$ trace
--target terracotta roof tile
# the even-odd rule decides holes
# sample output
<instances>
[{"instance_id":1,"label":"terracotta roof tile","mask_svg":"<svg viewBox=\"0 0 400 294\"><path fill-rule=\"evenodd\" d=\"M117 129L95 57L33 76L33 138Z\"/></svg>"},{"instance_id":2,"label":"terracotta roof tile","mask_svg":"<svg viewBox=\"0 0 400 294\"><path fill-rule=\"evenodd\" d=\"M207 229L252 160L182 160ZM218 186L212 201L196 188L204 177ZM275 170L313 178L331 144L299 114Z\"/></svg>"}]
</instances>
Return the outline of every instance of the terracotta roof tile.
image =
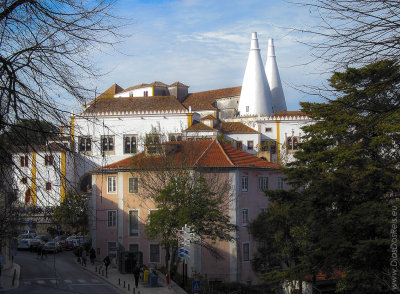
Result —
<instances>
[{"instance_id":1,"label":"terracotta roof tile","mask_svg":"<svg viewBox=\"0 0 400 294\"><path fill-rule=\"evenodd\" d=\"M240 96L241 88L240 86L238 87L226 88L194 93L189 94L183 103L187 107L191 106L193 111L202 110L213 110L217 109L212 105L217 99L223 98Z\"/></svg>"},{"instance_id":2,"label":"terracotta roof tile","mask_svg":"<svg viewBox=\"0 0 400 294\"><path fill-rule=\"evenodd\" d=\"M194 124L185 130L185 132L190 132L207 131L217 131L217 130L208 126L204 124L199 122Z\"/></svg>"},{"instance_id":3,"label":"terracotta roof tile","mask_svg":"<svg viewBox=\"0 0 400 294\"><path fill-rule=\"evenodd\" d=\"M152 96L148 97L138 97L102 99L98 100L87 108L84 113L88 114L102 112L134 111L169 111L171 110L186 111L186 108L173 96Z\"/></svg>"},{"instance_id":4,"label":"terracotta roof tile","mask_svg":"<svg viewBox=\"0 0 400 294\"><path fill-rule=\"evenodd\" d=\"M174 86L185 87L189 88L190 87L180 82L176 82L168 86L173 87Z\"/></svg>"},{"instance_id":5,"label":"terracotta roof tile","mask_svg":"<svg viewBox=\"0 0 400 294\"><path fill-rule=\"evenodd\" d=\"M212 115L210 114L202 118L200 119L202 120L207 120L211 119L216 120L216 118Z\"/></svg>"},{"instance_id":6,"label":"terracotta roof tile","mask_svg":"<svg viewBox=\"0 0 400 294\"><path fill-rule=\"evenodd\" d=\"M240 122L222 122L221 125L221 132L224 133L228 134L233 133L253 133L258 134L259 132L255 130Z\"/></svg>"},{"instance_id":7,"label":"terracotta roof tile","mask_svg":"<svg viewBox=\"0 0 400 294\"><path fill-rule=\"evenodd\" d=\"M101 99L110 98L114 98L115 94L117 94L123 91L123 88L121 87L117 84L114 84L104 92L97 97L88 104L90 105L94 103L98 100Z\"/></svg>"},{"instance_id":8,"label":"terracotta roof tile","mask_svg":"<svg viewBox=\"0 0 400 294\"><path fill-rule=\"evenodd\" d=\"M165 155L148 155L141 153L133 157L125 159L95 170L93 172L101 172L105 170L118 169L140 169L147 168L151 169L174 168L197 167L242 167L271 168L276 170L279 166L252 155L244 151L236 149L228 144L220 143L216 140L202 140L200 141L194 141L172 142L165 144Z\"/></svg>"}]
</instances>

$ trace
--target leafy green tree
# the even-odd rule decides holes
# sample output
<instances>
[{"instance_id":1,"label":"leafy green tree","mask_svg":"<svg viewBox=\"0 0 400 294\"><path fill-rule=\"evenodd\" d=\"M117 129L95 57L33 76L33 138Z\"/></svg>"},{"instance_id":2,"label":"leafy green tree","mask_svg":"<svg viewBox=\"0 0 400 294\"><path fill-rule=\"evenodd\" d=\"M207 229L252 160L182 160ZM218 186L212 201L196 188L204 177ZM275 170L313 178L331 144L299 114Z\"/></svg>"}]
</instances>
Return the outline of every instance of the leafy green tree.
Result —
<instances>
[{"instance_id":1,"label":"leafy green tree","mask_svg":"<svg viewBox=\"0 0 400 294\"><path fill-rule=\"evenodd\" d=\"M314 119L315 123L303 128L304 135L294 161L283 169L293 189L285 194L270 193L273 203L266 216L261 216L253 225L259 227L263 225L269 233L264 237L255 231L255 237L269 241L273 240L270 245L276 258L282 259L282 252L287 240L291 242L289 248L293 250L301 249L291 255L295 267L279 268L281 281L293 279L293 269L299 268L302 274L308 271L312 277L321 272L332 278L338 270L344 274L338 277L337 291L349 293L393 293L390 274L392 269L390 263L391 228L392 210L399 205L399 177L400 111L396 106L399 100L398 90L400 82L400 68L396 61L385 60L360 68L349 68L343 73L336 72L329 81L332 88L343 93L338 99L323 103L302 103L303 110ZM277 238L268 226L279 224L279 215L283 215L283 225L277 232L288 233L287 238ZM266 273L263 278L271 278Z\"/></svg>"},{"instance_id":2,"label":"leafy green tree","mask_svg":"<svg viewBox=\"0 0 400 294\"><path fill-rule=\"evenodd\" d=\"M88 202L84 195L76 193L69 191L66 196L64 200L61 204L54 209L53 215L54 219L58 221L65 228L69 228L74 231L83 232L85 233L88 227Z\"/></svg>"},{"instance_id":3,"label":"leafy green tree","mask_svg":"<svg viewBox=\"0 0 400 294\"><path fill-rule=\"evenodd\" d=\"M236 226L230 224L229 215L223 210L226 209L226 199L227 195L223 193L216 187L210 186L204 176L192 170L180 170L175 172L175 177L171 178L170 181L155 194L154 199L157 209L150 214L146 228L146 233L149 238L154 239L159 239L161 245L167 250L166 264L170 264L172 269L176 269L178 261L177 257L178 241L178 231L187 224L190 228L191 232L200 237L197 243L198 244L212 250L212 246L208 241L225 240L229 241L233 238L231 232L236 231Z\"/></svg>"}]
</instances>

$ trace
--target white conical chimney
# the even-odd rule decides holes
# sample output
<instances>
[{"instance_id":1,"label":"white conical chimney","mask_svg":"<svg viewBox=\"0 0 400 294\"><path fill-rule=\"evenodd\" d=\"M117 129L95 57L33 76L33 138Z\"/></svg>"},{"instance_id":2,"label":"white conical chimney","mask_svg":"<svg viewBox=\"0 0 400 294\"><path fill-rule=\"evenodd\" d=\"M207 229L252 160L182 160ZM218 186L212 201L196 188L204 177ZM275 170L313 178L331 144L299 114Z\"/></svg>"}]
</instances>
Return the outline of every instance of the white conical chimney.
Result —
<instances>
[{"instance_id":1,"label":"white conical chimney","mask_svg":"<svg viewBox=\"0 0 400 294\"><path fill-rule=\"evenodd\" d=\"M242 86L238 109L240 115L272 115L272 100L270 90L262 61L256 32L252 32L251 46L244 76Z\"/></svg>"},{"instance_id":2,"label":"white conical chimney","mask_svg":"<svg viewBox=\"0 0 400 294\"><path fill-rule=\"evenodd\" d=\"M280 111L286 111L287 109L285 98L281 82L277 64L276 59L274 46L272 37L268 41L268 46L266 66L265 65L267 79L268 79L270 89L272 98L272 110L273 114Z\"/></svg>"}]
</instances>

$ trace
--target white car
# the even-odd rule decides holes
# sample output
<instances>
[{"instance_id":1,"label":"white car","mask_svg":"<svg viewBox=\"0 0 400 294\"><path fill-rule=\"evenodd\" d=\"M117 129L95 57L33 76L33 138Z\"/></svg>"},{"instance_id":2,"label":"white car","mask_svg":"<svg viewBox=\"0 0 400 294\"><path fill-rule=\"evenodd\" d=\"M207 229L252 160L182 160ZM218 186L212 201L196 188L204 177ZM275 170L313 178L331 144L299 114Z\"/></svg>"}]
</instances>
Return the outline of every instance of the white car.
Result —
<instances>
[{"instance_id":1,"label":"white car","mask_svg":"<svg viewBox=\"0 0 400 294\"><path fill-rule=\"evenodd\" d=\"M36 250L41 243L40 240L36 239L31 239L27 238L29 239L19 239L18 242L17 248L18 250L27 249L32 250Z\"/></svg>"}]
</instances>

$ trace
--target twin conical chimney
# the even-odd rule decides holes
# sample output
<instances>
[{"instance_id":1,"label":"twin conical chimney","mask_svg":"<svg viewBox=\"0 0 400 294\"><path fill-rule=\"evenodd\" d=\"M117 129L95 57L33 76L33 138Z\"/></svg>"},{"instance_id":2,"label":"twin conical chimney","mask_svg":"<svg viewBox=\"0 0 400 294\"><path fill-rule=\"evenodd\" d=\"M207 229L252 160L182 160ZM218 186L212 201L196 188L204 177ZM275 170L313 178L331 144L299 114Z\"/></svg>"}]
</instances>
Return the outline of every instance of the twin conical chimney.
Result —
<instances>
[{"instance_id":1,"label":"twin conical chimney","mask_svg":"<svg viewBox=\"0 0 400 294\"><path fill-rule=\"evenodd\" d=\"M243 80L238 109L240 115L272 115L272 99L261 56L256 32L252 32L252 36L251 45L244 77Z\"/></svg>"},{"instance_id":2,"label":"twin conical chimney","mask_svg":"<svg viewBox=\"0 0 400 294\"><path fill-rule=\"evenodd\" d=\"M265 70L263 65L258 44L257 33L253 31L252 35L251 46L248 59L242 86L238 109L240 115L272 115L279 111L287 110L285 100L275 56L273 41L272 39L268 39L268 47L267 60Z\"/></svg>"},{"instance_id":3,"label":"twin conical chimney","mask_svg":"<svg viewBox=\"0 0 400 294\"><path fill-rule=\"evenodd\" d=\"M272 98L272 109L273 113L281 111L285 111L287 110L285 98L281 82L277 64L276 59L274 46L272 37L268 41L268 45L266 65L265 66L267 79L269 84L270 89Z\"/></svg>"}]
</instances>

